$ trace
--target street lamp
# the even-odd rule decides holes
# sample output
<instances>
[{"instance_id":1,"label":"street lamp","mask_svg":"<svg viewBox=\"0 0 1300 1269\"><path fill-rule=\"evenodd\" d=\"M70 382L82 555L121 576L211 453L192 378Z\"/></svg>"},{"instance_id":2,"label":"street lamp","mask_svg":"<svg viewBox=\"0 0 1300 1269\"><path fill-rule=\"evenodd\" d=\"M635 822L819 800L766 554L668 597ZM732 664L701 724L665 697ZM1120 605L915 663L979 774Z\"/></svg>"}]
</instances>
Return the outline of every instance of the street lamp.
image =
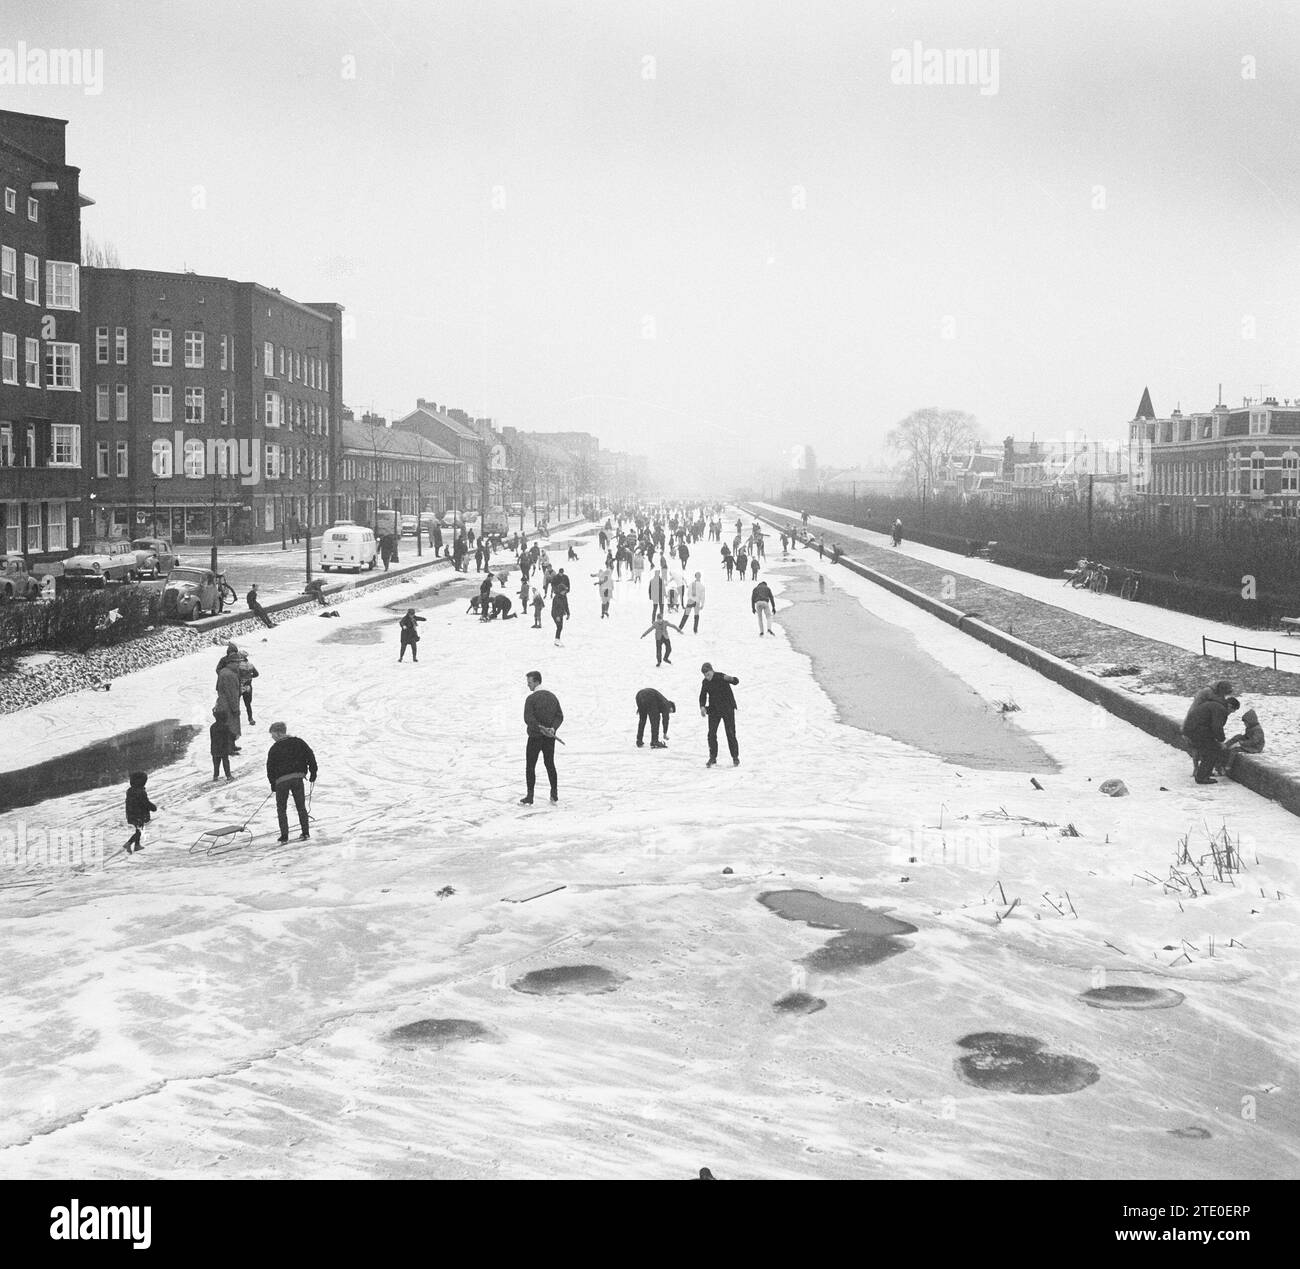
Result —
<instances>
[{"instance_id":1,"label":"street lamp","mask_svg":"<svg viewBox=\"0 0 1300 1269\"><path fill-rule=\"evenodd\" d=\"M158 527L158 519L157 496L158 483L156 479L152 483L152 536L159 536ZM168 536L170 540L170 532Z\"/></svg>"},{"instance_id":2,"label":"street lamp","mask_svg":"<svg viewBox=\"0 0 1300 1269\"><path fill-rule=\"evenodd\" d=\"M217 520L218 474L214 463L213 478L211 516L211 540L210 567L212 572L216 573L218 569Z\"/></svg>"}]
</instances>

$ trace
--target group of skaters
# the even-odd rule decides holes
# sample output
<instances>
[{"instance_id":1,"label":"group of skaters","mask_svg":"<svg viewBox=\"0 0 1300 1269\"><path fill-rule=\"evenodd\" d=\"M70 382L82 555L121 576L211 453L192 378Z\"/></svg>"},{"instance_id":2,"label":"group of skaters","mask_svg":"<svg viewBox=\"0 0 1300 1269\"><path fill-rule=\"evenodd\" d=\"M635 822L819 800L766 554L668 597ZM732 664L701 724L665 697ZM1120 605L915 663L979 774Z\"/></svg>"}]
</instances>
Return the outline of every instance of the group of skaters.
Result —
<instances>
[{"instance_id":1,"label":"group of skaters","mask_svg":"<svg viewBox=\"0 0 1300 1269\"><path fill-rule=\"evenodd\" d=\"M1240 716L1244 731L1225 740L1227 720L1241 708L1231 681L1221 680L1203 689L1194 696L1182 727L1182 733L1192 754L1194 780L1199 784L1217 784L1214 772L1230 773L1238 753L1257 754L1264 751L1265 737L1255 709L1247 710Z\"/></svg>"}]
</instances>

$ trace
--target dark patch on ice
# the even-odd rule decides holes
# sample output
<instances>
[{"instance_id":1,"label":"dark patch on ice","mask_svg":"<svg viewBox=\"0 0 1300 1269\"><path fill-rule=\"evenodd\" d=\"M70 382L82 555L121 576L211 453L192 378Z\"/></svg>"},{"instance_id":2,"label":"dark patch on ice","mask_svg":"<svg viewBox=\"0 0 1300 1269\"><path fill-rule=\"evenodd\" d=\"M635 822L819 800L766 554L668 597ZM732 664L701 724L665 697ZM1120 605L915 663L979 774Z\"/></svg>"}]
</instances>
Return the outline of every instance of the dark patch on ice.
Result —
<instances>
[{"instance_id":1,"label":"dark patch on ice","mask_svg":"<svg viewBox=\"0 0 1300 1269\"><path fill-rule=\"evenodd\" d=\"M490 1035L489 1030L480 1023L469 1020L453 1018L436 1018L419 1020L394 1029L386 1036L390 1041L410 1045L417 1044L440 1049L454 1042L480 1040Z\"/></svg>"},{"instance_id":2,"label":"dark patch on ice","mask_svg":"<svg viewBox=\"0 0 1300 1269\"><path fill-rule=\"evenodd\" d=\"M324 644L369 645L383 643L386 634L392 635L395 640L401 636L396 621L385 620L381 622L373 622L362 625L343 627L333 630L320 641Z\"/></svg>"},{"instance_id":3,"label":"dark patch on ice","mask_svg":"<svg viewBox=\"0 0 1300 1269\"><path fill-rule=\"evenodd\" d=\"M1210 1138L1212 1134L1204 1127L1197 1125L1187 1126L1168 1130L1168 1134L1183 1139L1201 1140Z\"/></svg>"},{"instance_id":4,"label":"dark patch on ice","mask_svg":"<svg viewBox=\"0 0 1300 1269\"><path fill-rule=\"evenodd\" d=\"M612 992L626 981L626 977L600 966L592 965L571 965L550 967L529 972L512 984L514 990L530 994L548 995L571 994L594 994Z\"/></svg>"},{"instance_id":5,"label":"dark patch on ice","mask_svg":"<svg viewBox=\"0 0 1300 1269\"><path fill-rule=\"evenodd\" d=\"M203 728L197 725L182 725L178 719L170 718L127 731L69 754L21 769L0 774L0 811L35 805L47 800L110 785L127 784L130 773L137 770L152 772L176 762L183 756L192 740Z\"/></svg>"},{"instance_id":6,"label":"dark patch on ice","mask_svg":"<svg viewBox=\"0 0 1300 1269\"><path fill-rule=\"evenodd\" d=\"M826 1007L826 1001L804 992L790 992L773 1003L773 1008L780 1012L798 1014L809 1014L817 1012Z\"/></svg>"},{"instance_id":7,"label":"dark patch on ice","mask_svg":"<svg viewBox=\"0 0 1300 1269\"><path fill-rule=\"evenodd\" d=\"M820 592L807 566L795 565L786 576L782 607L777 619L796 650L810 657L816 681L834 703L841 723L888 737L951 762L975 768L1054 773L1060 767L1034 739L978 695L973 688L925 649L913 634L880 618L836 586ZM916 684L924 683L925 708L918 708Z\"/></svg>"},{"instance_id":8,"label":"dark patch on ice","mask_svg":"<svg viewBox=\"0 0 1300 1269\"><path fill-rule=\"evenodd\" d=\"M1091 1007L1105 1009L1157 1009L1174 1007L1182 1004L1186 997L1176 990L1123 985L1116 985L1093 989L1081 993L1079 998Z\"/></svg>"},{"instance_id":9,"label":"dark patch on ice","mask_svg":"<svg viewBox=\"0 0 1300 1269\"><path fill-rule=\"evenodd\" d=\"M957 1073L964 1081L989 1091L1033 1095L1076 1093L1100 1079L1100 1068L1086 1060L1043 1050L1043 1042L1032 1037L1006 1033L988 1032L967 1035L958 1041L959 1047L973 1051L955 1061Z\"/></svg>"},{"instance_id":10,"label":"dark patch on ice","mask_svg":"<svg viewBox=\"0 0 1300 1269\"><path fill-rule=\"evenodd\" d=\"M907 950L909 945L899 941L897 936L917 933L917 927L860 904L829 899L811 890L770 891L759 896L759 902L784 919L802 921L813 928L845 931L802 959L802 964L818 972L834 973L877 963Z\"/></svg>"},{"instance_id":11,"label":"dark patch on ice","mask_svg":"<svg viewBox=\"0 0 1300 1269\"><path fill-rule=\"evenodd\" d=\"M802 964L817 972L830 973L840 972L877 963L908 950L909 945L892 938L847 931L831 939L825 945L802 958Z\"/></svg>"}]
</instances>

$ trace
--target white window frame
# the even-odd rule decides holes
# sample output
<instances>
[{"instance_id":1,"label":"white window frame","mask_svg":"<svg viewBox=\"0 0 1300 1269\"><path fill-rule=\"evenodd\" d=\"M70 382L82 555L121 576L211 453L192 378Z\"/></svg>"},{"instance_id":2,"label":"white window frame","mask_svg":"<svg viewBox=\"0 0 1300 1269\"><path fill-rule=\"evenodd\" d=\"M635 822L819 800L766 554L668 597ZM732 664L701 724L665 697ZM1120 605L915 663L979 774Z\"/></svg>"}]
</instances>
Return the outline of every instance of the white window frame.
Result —
<instances>
[{"instance_id":1,"label":"white window frame","mask_svg":"<svg viewBox=\"0 0 1300 1269\"><path fill-rule=\"evenodd\" d=\"M80 468L80 426L76 424L52 424L50 428L50 456L49 467ZM58 456L62 448L69 456L61 461Z\"/></svg>"},{"instance_id":2,"label":"white window frame","mask_svg":"<svg viewBox=\"0 0 1300 1269\"><path fill-rule=\"evenodd\" d=\"M5 211L16 214L17 192L15 188L5 187L4 200Z\"/></svg>"},{"instance_id":3,"label":"white window frame","mask_svg":"<svg viewBox=\"0 0 1300 1269\"><path fill-rule=\"evenodd\" d=\"M1249 416L1249 436L1267 435L1267 411L1252 411Z\"/></svg>"},{"instance_id":4,"label":"white window frame","mask_svg":"<svg viewBox=\"0 0 1300 1269\"><path fill-rule=\"evenodd\" d=\"M38 256L28 253L24 253L24 301L29 304L40 306L40 264Z\"/></svg>"},{"instance_id":5,"label":"white window frame","mask_svg":"<svg viewBox=\"0 0 1300 1269\"><path fill-rule=\"evenodd\" d=\"M128 328L119 326L115 328L115 362L119 365L126 365L128 361Z\"/></svg>"},{"instance_id":6,"label":"white window frame","mask_svg":"<svg viewBox=\"0 0 1300 1269\"><path fill-rule=\"evenodd\" d=\"M4 332L0 339L0 381L6 384L18 385L18 338L16 334L8 332Z\"/></svg>"},{"instance_id":7,"label":"white window frame","mask_svg":"<svg viewBox=\"0 0 1300 1269\"><path fill-rule=\"evenodd\" d=\"M120 478L126 478L129 473L129 441L117 441L115 449L115 475Z\"/></svg>"},{"instance_id":8,"label":"white window frame","mask_svg":"<svg viewBox=\"0 0 1300 1269\"><path fill-rule=\"evenodd\" d=\"M266 341L263 345L263 372L266 377L274 377L275 369L275 361L274 346L272 342Z\"/></svg>"},{"instance_id":9,"label":"white window frame","mask_svg":"<svg viewBox=\"0 0 1300 1269\"><path fill-rule=\"evenodd\" d=\"M67 535L68 519L66 502L62 500L53 500L47 503L47 536L46 549L50 551L64 550L68 547Z\"/></svg>"},{"instance_id":10,"label":"white window frame","mask_svg":"<svg viewBox=\"0 0 1300 1269\"><path fill-rule=\"evenodd\" d=\"M80 345L74 342L48 341L46 345L46 359L45 389L51 391L80 391ZM62 372L61 367L66 367L66 375Z\"/></svg>"},{"instance_id":11,"label":"white window frame","mask_svg":"<svg viewBox=\"0 0 1300 1269\"><path fill-rule=\"evenodd\" d=\"M151 365L158 367L172 367L172 332L170 328L151 328Z\"/></svg>"},{"instance_id":12,"label":"white window frame","mask_svg":"<svg viewBox=\"0 0 1300 1269\"><path fill-rule=\"evenodd\" d=\"M202 425L206 422L205 395L203 387L185 386L184 391L184 422L188 425Z\"/></svg>"},{"instance_id":13,"label":"white window frame","mask_svg":"<svg viewBox=\"0 0 1300 1269\"><path fill-rule=\"evenodd\" d=\"M79 266L74 262L46 260L46 307L54 310L79 312Z\"/></svg>"},{"instance_id":14,"label":"white window frame","mask_svg":"<svg viewBox=\"0 0 1300 1269\"><path fill-rule=\"evenodd\" d=\"M205 446L203 441L198 439L189 439L184 442L183 457L185 479L202 479L206 475L205 464Z\"/></svg>"},{"instance_id":15,"label":"white window frame","mask_svg":"<svg viewBox=\"0 0 1300 1269\"><path fill-rule=\"evenodd\" d=\"M25 382L28 387L41 388L41 356L39 339L28 337L25 341Z\"/></svg>"},{"instance_id":16,"label":"white window frame","mask_svg":"<svg viewBox=\"0 0 1300 1269\"><path fill-rule=\"evenodd\" d=\"M229 390L223 387L219 391L219 413L218 422L222 425L228 425L230 421L229 412Z\"/></svg>"},{"instance_id":17,"label":"white window frame","mask_svg":"<svg viewBox=\"0 0 1300 1269\"><path fill-rule=\"evenodd\" d=\"M13 247L5 246L0 249L0 296L12 299L17 299L17 250Z\"/></svg>"},{"instance_id":18,"label":"white window frame","mask_svg":"<svg viewBox=\"0 0 1300 1269\"><path fill-rule=\"evenodd\" d=\"M129 386L125 383L117 383L115 387L115 420L119 422L129 421Z\"/></svg>"},{"instance_id":19,"label":"white window frame","mask_svg":"<svg viewBox=\"0 0 1300 1269\"><path fill-rule=\"evenodd\" d=\"M35 223L39 223L39 200L33 197L29 196L27 200L27 216L28 220Z\"/></svg>"},{"instance_id":20,"label":"white window frame","mask_svg":"<svg viewBox=\"0 0 1300 1269\"><path fill-rule=\"evenodd\" d=\"M283 401L280 393L268 390L265 394L264 409L264 425L269 428L280 428L283 424Z\"/></svg>"},{"instance_id":21,"label":"white window frame","mask_svg":"<svg viewBox=\"0 0 1300 1269\"><path fill-rule=\"evenodd\" d=\"M205 333L201 331L185 330L184 364L185 368L192 368L203 369L205 361Z\"/></svg>"},{"instance_id":22,"label":"white window frame","mask_svg":"<svg viewBox=\"0 0 1300 1269\"><path fill-rule=\"evenodd\" d=\"M110 343L109 326L98 326L96 330L95 340L96 352L96 364L104 365L110 363Z\"/></svg>"},{"instance_id":23,"label":"white window frame","mask_svg":"<svg viewBox=\"0 0 1300 1269\"><path fill-rule=\"evenodd\" d=\"M152 444L151 451L151 473L159 479L169 479L174 476L173 463L173 447L170 441L162 439L155 439Z\"/></svg>"},{"instance_id":24,"label":"white window frame","mask_svg":"<svg viewBox=\"0 0 1300 1269\"><path fill-rule=\"evenodd\" d=\"M228 347L229 341L227 336L223 334L220 338L219 365L220 370L225 371L229 369Z\"/></svg>"},{"instance_id":25,"label":"white window frame","mask_svg":"<svg viewBox=\"0 0 1300 1269\"><path fill-rule=\"evenodd\" d=\"M97 422L110 422L110 398L109 385L105 383L96 384L95 392L96 396L95 418Z\"/></svg>"},{"instance_id":26,"label":"white window frame","mask_svg":"<svg viewBox=\"0 0 1300 1269\"><path fill-rule=\"evenodd\" d=\"M95 473L97 478L108 478L110 471L110 446L108 441L97 441L96 446L96 469Z\"/></svg>"},{"instance_id":27,"label":"white window frame","mask_svg":"<svg viewBox=\"0 0 1300 1269\"><path fill-rule=\"evenodd\" d=\"M1265 455L1259 451L1254 451L1250 457L1250 491L1252 495L1256 493L1263 493L1266 485L1265 476Z\"/></svg>"},{"instance_id":28,"label":"white window frame","mask_svg":"<svg viewBox=\"0 0 1300 1269\"><path fill-rule=\"evenodd\" d=\"M172 389L170 385L153 384L151 394L151 421L157 423L169 423L173 421Z\"/></svg>"},{"instance_id":29,"label":"white window frame","mask_svg":"<svg viewBox=\"0 0 1300 1269\"><path fill-rule=\"evenodd\" d=\"M279 378L286 378L286 350L284 346L280 344L279 349Z\"/></svg>"},{"instance_id":30,"label":"white window frame","mask_svg":"<svg viewBox=\"0 0 1300 1269\"><path fill-rule=\"evenodd\" d=\"M1287 451L1282 455L1281 478L1281 493L1286 494L1293 494L1300 493L1300 455L1295 451Z\"/></svg>"},{"instance_id":31,"label":"white window frame","mask_svg":"<svg viewBox=\"0 0 1300 1269\"><path fill-rule=\"evenodd\" d=\"M0 423L0 468L14 467L13 428L13 424L9 422ZM6 504L7 506L16 507L16 504Z\"/></svg>"},{"instance_id":32,"label":"white window frame","mask_svg":"<svg viewBox=\"0 0 1300 1269\"><path fill-rule=\"evenodd\" d=\"M281 446L276 443L266 443L264 447L264 478L271 480L276 480L280 478L280 454Z\"/></svg>"}]
</instances>

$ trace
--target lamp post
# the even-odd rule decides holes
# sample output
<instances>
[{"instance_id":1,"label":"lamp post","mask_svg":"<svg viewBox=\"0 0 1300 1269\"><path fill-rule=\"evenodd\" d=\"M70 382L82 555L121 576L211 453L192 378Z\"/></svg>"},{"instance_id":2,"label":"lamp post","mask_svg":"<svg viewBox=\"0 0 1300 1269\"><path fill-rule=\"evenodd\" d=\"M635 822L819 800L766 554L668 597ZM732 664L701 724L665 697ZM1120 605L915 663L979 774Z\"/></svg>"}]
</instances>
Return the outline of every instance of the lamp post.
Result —
<instances>
[{"instance_id":1,"label":"lamp post","mask_svg":"<svg viewBox=\"0 0 1300 1269\"><path fill-rule=\"evenodd\" d=\"M158 483L155 479L152 483L152 536L159 536L158 529L158 519L157 496ZM168 536L170 540L170 532Z\"/></svg>"},{"instance_id":2,"label":"lamp post","mask_svg":"<svg viewBox=\"0 0 1300 1269\"><path fill-rule=\"evenodd\" d=\"M210 567L212 572L216 573L218 569L217 520L218 478L214 464L212 494L211 517L211 538Z\"/></svg>"}]
</instances>

